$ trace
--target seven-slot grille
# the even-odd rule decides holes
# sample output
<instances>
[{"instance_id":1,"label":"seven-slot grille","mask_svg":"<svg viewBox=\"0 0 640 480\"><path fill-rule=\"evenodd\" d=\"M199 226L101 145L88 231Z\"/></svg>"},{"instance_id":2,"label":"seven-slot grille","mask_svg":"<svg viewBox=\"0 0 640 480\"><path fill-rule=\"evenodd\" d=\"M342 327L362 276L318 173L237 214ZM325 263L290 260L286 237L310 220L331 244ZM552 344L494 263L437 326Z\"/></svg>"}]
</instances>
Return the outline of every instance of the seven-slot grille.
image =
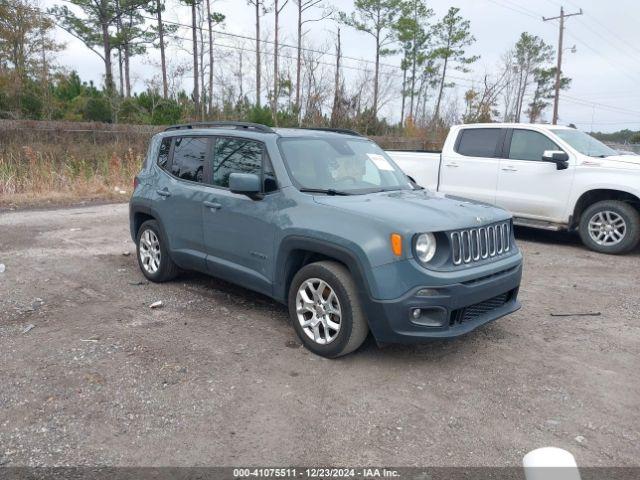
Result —
<instances>
[{"instance_id":1,"label":"seven-slot grille","mask_svg":"<svg viewBox=\"0 0 640 480\"><path fill-rule=\"evenodd\" d=\"M504 254L510 251L511 247L511 225L510 220L492 225L468 229L452 232L450 235L452 251L452 260L455 265L467 264Z\"/></svg>"}]
</instances>

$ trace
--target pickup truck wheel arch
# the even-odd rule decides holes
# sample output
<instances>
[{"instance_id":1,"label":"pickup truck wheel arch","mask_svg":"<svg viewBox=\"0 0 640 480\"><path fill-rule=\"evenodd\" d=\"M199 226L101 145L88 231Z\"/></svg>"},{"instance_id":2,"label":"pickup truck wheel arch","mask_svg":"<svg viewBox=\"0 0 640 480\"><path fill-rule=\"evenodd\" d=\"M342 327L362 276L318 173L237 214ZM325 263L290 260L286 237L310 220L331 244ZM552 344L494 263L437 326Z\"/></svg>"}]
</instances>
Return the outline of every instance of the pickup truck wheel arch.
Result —
<instances>
[{"instance_id":1,"label":"pickup truck wheel arch","mask_svg":"<svg viewBox=\"0 0 640 480\"><path fill-rule=\"evenodd\" d=\"M591 206L598 202L606 200L617 200L632 204L636 209L640 211L640 198L630 193L621 190L605 189L596 189L585 192L581 195L576 203L569 225L570 229L578 229L583 212Z\"/></svg>"}]
</instances>

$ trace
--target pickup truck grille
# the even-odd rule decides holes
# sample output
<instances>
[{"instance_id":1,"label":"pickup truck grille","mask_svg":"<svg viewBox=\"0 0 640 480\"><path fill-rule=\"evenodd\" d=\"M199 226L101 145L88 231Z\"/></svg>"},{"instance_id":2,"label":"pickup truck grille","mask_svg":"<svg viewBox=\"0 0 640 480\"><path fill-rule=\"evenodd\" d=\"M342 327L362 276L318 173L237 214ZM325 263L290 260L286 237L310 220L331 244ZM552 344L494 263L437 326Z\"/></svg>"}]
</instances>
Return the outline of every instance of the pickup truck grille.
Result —
<instances>
[{"instance_id":1,"label":"pickup truck grille","mask_svg":"<svg viewBox=\"0 0 640 480\"><path fill-rule=\"evenodd\" d=\"M456 231L450 234L452 256L452 260L455 265L467 264L480 261L505 254L511 250L511 222L507 221L487 226Z\"/></svg>"}]
</instances>

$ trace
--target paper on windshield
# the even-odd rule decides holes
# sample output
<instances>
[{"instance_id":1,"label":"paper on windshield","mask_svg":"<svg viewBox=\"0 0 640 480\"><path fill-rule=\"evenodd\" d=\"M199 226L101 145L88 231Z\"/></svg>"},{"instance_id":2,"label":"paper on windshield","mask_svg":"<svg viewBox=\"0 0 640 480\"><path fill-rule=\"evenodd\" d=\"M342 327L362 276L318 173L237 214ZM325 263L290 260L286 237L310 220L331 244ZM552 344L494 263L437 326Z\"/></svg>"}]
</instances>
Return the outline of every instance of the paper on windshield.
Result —
<instances>
[{"instance_id":1,"label":"paper on windshield","mask_svg":"<svg viewBox=\"0 0 640 480\"><path fill-rule=\"evenodd\" d=\"M390 171L394 171L393 167L384 156L378 154L366 153L370 159L376 166L379 170Z\"/></svg>"}]
</instances>

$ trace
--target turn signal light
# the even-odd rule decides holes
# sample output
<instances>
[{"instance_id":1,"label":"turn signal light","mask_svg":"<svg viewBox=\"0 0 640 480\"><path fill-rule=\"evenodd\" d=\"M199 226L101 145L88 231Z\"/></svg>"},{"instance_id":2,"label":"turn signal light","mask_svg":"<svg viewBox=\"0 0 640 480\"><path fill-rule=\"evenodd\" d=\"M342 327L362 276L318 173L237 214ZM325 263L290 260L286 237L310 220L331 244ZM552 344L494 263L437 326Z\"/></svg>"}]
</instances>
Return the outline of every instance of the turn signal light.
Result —
<instances>
[{"instance_id":1,"label":"turn signal light","mask_svg":"<svg viewBox=\"0 0 640 480\"><path fill-rule=\"evenodd\" d=\"M393 253L397 256L401 256L402 254L402 237L400 234L394 233L391 236L391 246Z\"/></svg>"}]
</instances>

